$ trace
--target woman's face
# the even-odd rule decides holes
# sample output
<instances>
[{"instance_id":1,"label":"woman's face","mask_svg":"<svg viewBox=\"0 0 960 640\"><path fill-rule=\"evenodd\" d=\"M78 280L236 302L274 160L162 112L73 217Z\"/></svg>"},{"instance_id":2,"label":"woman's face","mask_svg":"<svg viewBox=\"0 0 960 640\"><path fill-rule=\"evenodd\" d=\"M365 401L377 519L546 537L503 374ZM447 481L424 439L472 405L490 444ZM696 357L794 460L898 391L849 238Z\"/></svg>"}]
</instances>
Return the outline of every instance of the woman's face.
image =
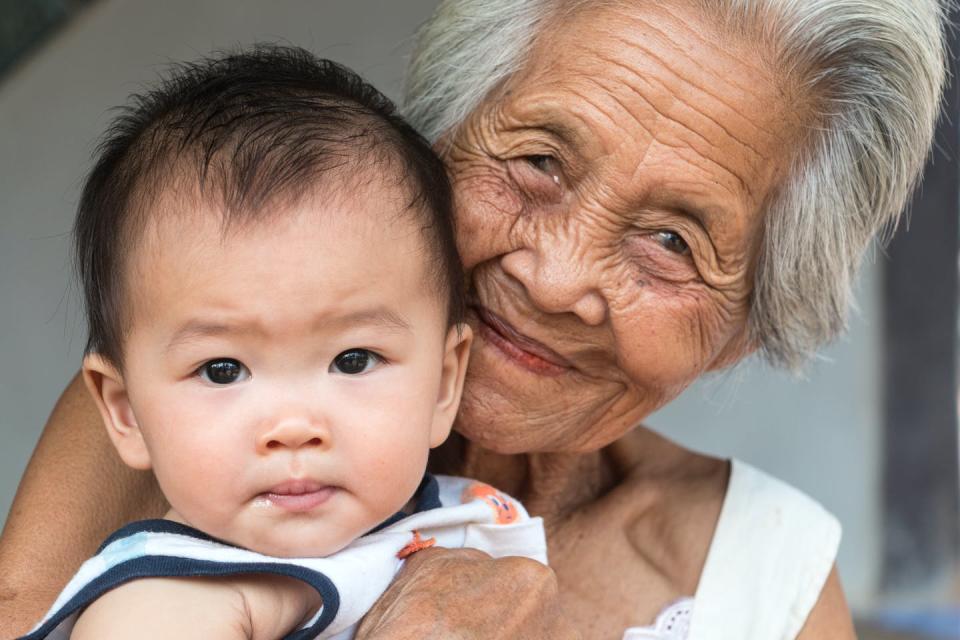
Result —
<instances>
[{"instance_id":1,"label":"woman's face","mask_svg":"<svg viewBox=\"0 0 960 640\"><path fill-rule=\"evenodd\" d=\"M746 325L765 205L783 177L799 139L798 110L774 82L758 48L732 42L685 8L644 7L588 9L550 29L538 42L527 65L500 96L477 110L454 139L447 157L454 182L462 257L470 274L472 293L471 321L477 332L458 429L472 440L500 452L592 450L608 444L679 393L702 372L732 363L751 351Z\"/></svg>"}]
</instances>

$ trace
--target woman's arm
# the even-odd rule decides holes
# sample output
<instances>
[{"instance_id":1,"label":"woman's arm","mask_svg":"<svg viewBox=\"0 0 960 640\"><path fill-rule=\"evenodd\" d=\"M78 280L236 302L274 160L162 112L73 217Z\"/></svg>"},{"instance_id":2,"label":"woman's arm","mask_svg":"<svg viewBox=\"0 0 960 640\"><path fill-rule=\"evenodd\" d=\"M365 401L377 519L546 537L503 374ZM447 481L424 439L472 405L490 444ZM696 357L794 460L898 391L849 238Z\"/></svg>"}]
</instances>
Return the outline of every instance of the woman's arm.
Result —
<instances>
[{"instance_id":1,"label":"woman's arm","mask_svg":"<svg viewBox=\"0 0 960 640\"><path fill-rule=\"evenodd\" d=\"M853 626L852 619L843 591L836 566L831 571L816 603L796 640L856 640L856 634Z\"/></svg>"},{"instance_id":2,"label":"woman's arm","mask_svg":"<svg viewBox=\"0 0 960 640\"><path fill-rule=\"evenodd\" d=\"M161 516L167 507L151 473L132 471L120 461L109 441L99 415L80 378L76 376L60 398L47 424L23 477L0 538L0 637L13 637L26 632L40 619L69 578L110 532L129 520Z\"/></svg>"}]
</instances>

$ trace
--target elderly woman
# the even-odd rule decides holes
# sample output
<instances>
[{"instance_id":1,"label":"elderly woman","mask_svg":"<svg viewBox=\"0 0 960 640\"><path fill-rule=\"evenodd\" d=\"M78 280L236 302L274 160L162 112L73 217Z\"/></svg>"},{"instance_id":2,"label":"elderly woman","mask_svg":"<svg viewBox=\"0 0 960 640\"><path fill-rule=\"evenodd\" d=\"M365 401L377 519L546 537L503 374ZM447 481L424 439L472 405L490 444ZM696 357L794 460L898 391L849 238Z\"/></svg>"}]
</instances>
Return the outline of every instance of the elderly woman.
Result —
<instances>
[{"instance_id":1,"label":"elderly woman","mask_svg":"<svg viewBox=\"0 0 960 640\"><path fill-rule=\"evenodd\" d=\"M942 9L936 0L446 0L423 29L410 76L408 114L444 155L454 183L461 251L469 274L476 341L456 438L436 462L438 469L493 481L546 519L552 570L525 560L489 560L475 551L429 550L414 557L365 622L360 637L742 638L851 638L853 630L833 562L840 534L836 522L810 499L740 462L710 458L682 449L639 424L707 371L723 370L758 350L769 362L793 369L842 330L855 268L872 237L895 223L922 166L931 138L944 73ZM114 457L92 404L76 382L64 393L24 479L0 546L0 605L13 633L40 615L55 592L105 533L127 519L160 514L164 509L153 481L126 471Z\"/></svg>"}]
</instances>

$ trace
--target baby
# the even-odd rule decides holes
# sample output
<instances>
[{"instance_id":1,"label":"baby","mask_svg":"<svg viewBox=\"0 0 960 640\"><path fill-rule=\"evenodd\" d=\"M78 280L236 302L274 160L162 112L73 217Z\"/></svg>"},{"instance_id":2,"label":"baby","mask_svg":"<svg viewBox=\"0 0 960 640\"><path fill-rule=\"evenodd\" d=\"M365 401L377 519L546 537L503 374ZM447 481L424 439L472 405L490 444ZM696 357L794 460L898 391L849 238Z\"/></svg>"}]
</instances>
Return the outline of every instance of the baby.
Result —
<instances>
[{"instance_id":1,"label":"baby","mask_svg":"<svg viewBox=\"0 0 960 640\"><path fill-rule=\"evenodd\" d=\"M27 637L347 638L409 554L428 545L477 547L495 556L524 555L546 562L542 523L487 484L425 474L428 452L447 438L458 407L472 335L462 318L465 295L452 229L450 189L443 166L424 140L397 116L390 101L351 72L296 48L261 47L242 53L181 67L159 87L141 96L113 123L84 189L75 228L77 262L85 294L90 335L82 372L120 457L133 468L152 470L171 508L164 519L133 523L112 535L71 581L45 618Z\"/></svg>"}]
</instances>

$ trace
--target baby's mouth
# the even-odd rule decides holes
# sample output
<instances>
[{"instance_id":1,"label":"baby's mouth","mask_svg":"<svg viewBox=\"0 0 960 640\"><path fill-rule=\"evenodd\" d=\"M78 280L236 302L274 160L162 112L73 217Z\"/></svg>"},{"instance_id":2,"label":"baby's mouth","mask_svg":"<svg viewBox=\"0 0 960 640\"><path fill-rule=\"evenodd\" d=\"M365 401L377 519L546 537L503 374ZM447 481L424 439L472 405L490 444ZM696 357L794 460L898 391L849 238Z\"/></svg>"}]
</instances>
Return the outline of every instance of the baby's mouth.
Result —
<instances>
[{"instance_id":1,"label":"baby's mouth","mask_svg":"<svg viewBox=\"0 0 960 640\"><path fill-rule=\"evenodd\" d=\"M273 487L258 497L277 507L290 512L299 513L309 511L325 503L339 488L308 479L293 479L281 483Z\"/></svg>"}]
</instances>

